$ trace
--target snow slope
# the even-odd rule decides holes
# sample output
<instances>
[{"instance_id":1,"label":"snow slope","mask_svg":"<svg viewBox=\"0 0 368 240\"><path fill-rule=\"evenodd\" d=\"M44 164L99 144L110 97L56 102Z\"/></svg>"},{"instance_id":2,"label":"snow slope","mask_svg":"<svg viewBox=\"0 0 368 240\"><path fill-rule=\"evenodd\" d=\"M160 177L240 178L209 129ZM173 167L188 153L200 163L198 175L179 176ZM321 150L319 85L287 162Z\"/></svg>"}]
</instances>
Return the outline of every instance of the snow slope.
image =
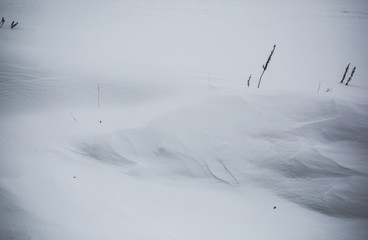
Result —
<instances>
[{"instance_id":1,"label":"snow slope","mask_svg":"<svg viewBox=\"0 0 368 240\"><path fill-rule=\"evenodd\" d=\"M366 80L368 66L366 42L368 38L368 5L364 0L290 1L189 0L89 1L1 0L0 15L7 19L0 32L0 239L334 239L366 239L368 235L368 85ZM339 83L348 62L357 69L349 87ZM274 43L276 48L259 90L255 86ZM8 26L13 19L20 23L14 30ZM247 88L246 81L252 73L251 86ZM98 84L100 88L100 107L98 107Z\"/></svg>"}]
</instances>

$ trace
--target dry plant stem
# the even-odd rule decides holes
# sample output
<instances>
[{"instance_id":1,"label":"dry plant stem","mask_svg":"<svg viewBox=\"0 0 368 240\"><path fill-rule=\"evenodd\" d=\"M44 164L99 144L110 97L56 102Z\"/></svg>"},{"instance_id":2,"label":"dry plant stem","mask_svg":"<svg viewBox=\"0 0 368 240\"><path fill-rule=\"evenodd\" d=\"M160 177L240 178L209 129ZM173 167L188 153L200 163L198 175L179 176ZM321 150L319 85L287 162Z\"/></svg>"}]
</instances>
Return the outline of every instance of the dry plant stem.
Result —
<instances>
[{"instance_id":1,"label":"dry plant stem","mask_svg":"<svg viewBox=\"0 0 368 240\"><path fill-rule=\"evenodd\" d=\"M5 22L5 20L3 16L0 24L0 29L2 27Z\"/></svg>"},{"instance_id":2,"label":"dry plant stem","mask_svg":"<svg viewBox=\"0 0 368 240\"><path fill-rule=\"evenodd\" d=\"M340 83L344 83L343 82L349 69L350 63L349 63L346 68L343 76L341 81L340 82Z\"/></svg>"},{"instance_id":3,"label":"dry plant stem","mask_svg":"<svg viewBox=\"0 0 368 240\"><path fill-rule=\"evenodd\" d=\"M317 93L319 93L321 85L321 82L319 82L318 89L317 88Z\"/></svg>"},{"instance_id":4,"label":"dry plant stem","mask_svg":"<svg viewBox=\"0 0 368 240\"><path fill-rule=\"evenodd\" d=\"M13 20L11 24L11 29L12 29L19 24L18 23L17 21L16 24Z\"/></svg>"},{"instance_id":5,"label":"dry plant stem","mask_svg":"<svg viewBox=\"0 0 368 240\"><path fill-rule=\"evenodd\" d=\"M355 72L356 68L357 67L354 67L350 76L347 82L346 83L347 86L348 84L351 80Z\"/></svg>"},{"instance_id":6,"label":"dry plant stem","mask_svg":"<svg viewBox=\"0 0 368 240\"><path fill-rule=\"evenodd\" d=\"M98 84L98 108L100 108L100 84Z\"/></svg>"},{"instance_id":7,"label":"dry plant stem","mask_svg":"<svg viewBox=\"0 0 368 240\"><path fill-rule=\"evenodd\" d=\"M74 121L76 121L76 119L74 115L70 112L69 112Z\"/></svg>"},{"instance_id":8,"label":"dry plant stem","mask_svg":"<svg viewBox=\"0 0 368 240\"><path fill-rule=\"evenodd\" d=\"M267 60L266 64L261 67L263 67L263 71L260 77L258 85L258 89L260 86L261 80L264 74L264 73L267 69L269 63L274 52L276 45L275 46L274 44L273 49L270 54L270 55Z\"/></svg>"},{"instance_id":9,"label":"dry plant stem","mask_svg":"<svg viewBox=\"0 0 368 240\"><path fill-rule=\"evenodd\" d=\"M230 171L225 165L223 165L226 171L227 169L228 172L236 182L238 184L240 184L238 181Z\"/></svg>"}]
</instances>

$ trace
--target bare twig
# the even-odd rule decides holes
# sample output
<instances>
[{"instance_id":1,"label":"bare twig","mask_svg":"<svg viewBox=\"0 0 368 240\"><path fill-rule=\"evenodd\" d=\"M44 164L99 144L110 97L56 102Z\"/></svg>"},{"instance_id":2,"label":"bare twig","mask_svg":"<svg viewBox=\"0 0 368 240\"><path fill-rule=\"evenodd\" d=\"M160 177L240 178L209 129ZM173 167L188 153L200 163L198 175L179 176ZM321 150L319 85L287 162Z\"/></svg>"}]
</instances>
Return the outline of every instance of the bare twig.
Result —
<instances>
[{"instance_id":1,"label":"bare twig","mask_svg":"<svg viewBox=\"0 0 368 240\"><path fill-rule=\"evenodd\" d=\"M239 183L237 180L227 167L223 164L223 166L225 169L226 170L227 170L232 177L237 183L238 185Z\"/></svg>"},{"instance_id":2,"label":"bare twig","mask_svg":"<svg viewBox=\"0 0 368 240\"><path fill-rule=\"evenodd\" d=\"M11 29L12 29L19 24L18 23L17 21L16 24L13 20L11 24Z\"/></svg>"},{"instance_id":3,"label":"bare twig","mask_svg":"<svg viewBox=\"0 0 368 240\"><path fill-rule=\"evenodd\" d=\"M5 22L5 20L3 16L2 19L0 23L0 29L2 27Z\"/></svg>"},{"instance_id":4,"label":"bare twig","mask_svg":"<svg viewBox=\"0 0 368 240\"><path fill-rule=\"evenodd\" d=\"M321 85L321 82L319 82L317 93L319 93Z\"/></svg>"},{"instance_id":5,"label":"bare twig","mask_svg":"<svg viewBox=\"0 0 368 240\"><path fill-rule=\"evenodd\" d=\"M74 115L70 112L69 112L74 121L76 121L76 119Z\"/></svg>"},{"instance_id":6,"label":"bare twig","mask_svg":"<svg viewBox=\"0 0 368 240\"><path fill-rule=\"evenodd\" d=\"M340 82L340 83L344 83L343 82L349 69L350 63L349 63L346 68L343 76L341 81Z\"/></svg>"},{"instance_id":7,"label":"bare twig","mask_svg":"<svg viewBox=\"0 0 368 240\"><path fill-rule=\"evenodd\" d=\"M249 77L249 79L247 81L247 86L249 87L250 86L250 82L252 75L252 73Z\"/></svg>"},{"instance_id":8,"label":"bare twig","mask_svg":"<svg viewBox=\"0 0 368 240\"><path fill-rule=\"evenodd\" d=\"M260 86L261 80L265 71L266 71L269 63L274 52L276 45L275 46L274 44L273 49L270 54L265 65L261 66L263 67L263 71L260 77L258 85L258 89Z\"/></svg>"},{"instance_id":9,"label":"bare twig","mask_svg":"<svg viewBox=\"0 0 368 240\"><path fill-rule=\"evenodd\" d=\"M100 84L98 84L98 108L100 108Z\"/></svg>"},{"instance_id":10,"label":"bare twig","mask_svg":"<svg viewBox=\"0 0 368 240\"><path fill-rule=\"evenodd\" d=\"M351 80L355 72L356 68L357 67L354 67L350 76L347 82L346 83L347 86L348 84Z\"/></svg>"}]
</instances>

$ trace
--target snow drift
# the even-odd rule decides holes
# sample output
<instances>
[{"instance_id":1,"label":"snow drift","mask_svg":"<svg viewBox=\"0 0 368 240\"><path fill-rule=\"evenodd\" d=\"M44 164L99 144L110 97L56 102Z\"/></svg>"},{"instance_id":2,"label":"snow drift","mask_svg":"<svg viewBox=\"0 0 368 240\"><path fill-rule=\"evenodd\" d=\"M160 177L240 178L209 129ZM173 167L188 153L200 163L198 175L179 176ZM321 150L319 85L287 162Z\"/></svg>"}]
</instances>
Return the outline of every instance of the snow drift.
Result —
<instances>
[{"instance_id":1,"label":"snow drift","mask_svg":"<svg viewBox=\"0 0 368 240\"><path fill-rule=\"evenodd\" d=\"M83 1L5 0L0 2L0 17L7 19L0 32L0 239L325 239L365 239L368 234L368 140L367 55L368 11L366 1L277 1L194 1L114 1ZM349 86L338 83L348 62L358 68ZM259 88L256 88L259 75L274 43L277 47ZM19 23L13 30L8 26L13 19ZM250 88L245 83L251 73L252 77Z\"/></svg>"}]
</instances>

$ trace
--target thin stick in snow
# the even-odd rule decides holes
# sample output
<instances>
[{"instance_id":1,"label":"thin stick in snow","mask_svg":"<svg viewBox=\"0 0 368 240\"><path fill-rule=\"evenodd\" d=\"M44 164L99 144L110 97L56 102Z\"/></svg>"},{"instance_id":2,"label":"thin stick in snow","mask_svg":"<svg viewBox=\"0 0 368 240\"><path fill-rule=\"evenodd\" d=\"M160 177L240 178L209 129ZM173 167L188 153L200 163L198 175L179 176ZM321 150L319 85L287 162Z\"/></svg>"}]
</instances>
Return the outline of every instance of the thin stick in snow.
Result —
<instances>
[{"instance_id":1,"label":"thin stick in snow","mask_svg":"<svg viewBox=\"0 0 368 240\"><path fill-rule=\"evenodd\" d=\"M344 83L343 82L349 69L350 63L349 63L346 68L343 76L341 81L340 82L340 83Z\"/></svg>"},{"instance_id":2,"label":"thin stick in snow","mask_svg":"<svg viewBox=\"0 0 368 240\"><path fill-rule=\"evenodd\" d=\"M70 112L69 112L74 121L76 121L76 119L72 113Z\"/></svg>"},{"instance_id":3,"label":"thin stick in snow","mask_svg":"<svg viewBox=\"0 0 368 240\"><path fill-rule=\"evenodd\" d=\"M321 85L321 82L319 82L317 93L319 93Z\"/></svg>"},{"instance_id":4,"label":"thin stick in snow","mask_svg":"<svg viewBox=\"0 0 368 240\"><path fill-rule=\"evenodd\" d=\"M250 82L252 75L253 74L251 74L248 79L247 82L247 86L249 87L250 86Z\"/></svg>"},{"instance_id":5,"label":"thin stick in snow","mask_svg":"<svg viewBox=\"0 0 368 240\"><path fill-rule=\"evenodd\" d=\"M2 19L0 23L0 29L2 27L5 22L5 20L3 16Z\"/></svg>"},{"instance_id":6,"label":"thin stick in snow","mask_svg":"<svg viewBox=\"0 0 368 240\"><path fill-rule=\"evenodd\" d=\"M226 170L227 170L232 177L237 183L238 185L239 183L237 180L227 167L223 164L222 164L225 169Z\"/></svg>"},{"instance_id":7,"label":"thin stick in snow","mask_svg":"<svg viewBox=\"0 0 368 240\"><path fill-rule=\"evenodd\" d=\"M356 68L357 67L354 67L350 76L347 82L346 83L347 86L348 84L351 80L355 72Z\"/></svg>"},{"instance_id":8,"label":"thin stick in snow","mask_svg":"<svg viewBox=\"0 0 368 240\"><path fill-rule=\"evenodd\" d=\"M18 23L17 21L16 24L13 20L11 24L11 29L12 29L19 24Z\"/></svg>"},{"instance_id":9,"label":"thin stick in snow","mask_svg":"<svg viewBox=\"0 0 368 240\"><path fill-rule=\"evenodd\" d=\"M98 108L100 108L100 84L98 84Z\"/></svg>"},{"instance_id":10,"label":"thin stick in snow","mask_svg":"<svg viewBox=\"0 0 368 240\"><path fill-rule=\"evenodd\" d=\"M258 89L260 86L261 80L265 71L266 71L269 63L274 52L276 45L275 46L274 44L273 49L270 54L265 65L261 66L263 67L263 71L260 77L258 85Z\"/></svg>"}]
</instances>

